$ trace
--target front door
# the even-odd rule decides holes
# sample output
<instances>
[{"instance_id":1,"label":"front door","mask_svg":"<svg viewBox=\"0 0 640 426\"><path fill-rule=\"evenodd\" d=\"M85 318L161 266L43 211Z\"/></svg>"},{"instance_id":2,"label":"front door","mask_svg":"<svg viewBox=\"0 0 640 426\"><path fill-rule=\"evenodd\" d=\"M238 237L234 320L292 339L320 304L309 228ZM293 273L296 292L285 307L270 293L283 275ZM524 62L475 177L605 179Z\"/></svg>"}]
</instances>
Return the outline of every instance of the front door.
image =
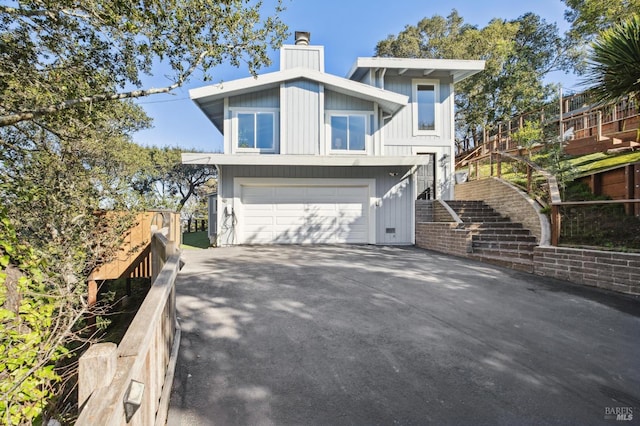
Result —
<instances>
[{"instance_id":1,"label":"front door","mask_svg":"<svg viewBox=\"0 0 640 426\"><path fill-rule=\"evenodd\" d=\"M419 166L416 172L417 190L418 195L417 199L435 199L435 154L431 153L420 153L417 155L429 156L428 161L426 164Z\"/></svg>"}]
</instances>

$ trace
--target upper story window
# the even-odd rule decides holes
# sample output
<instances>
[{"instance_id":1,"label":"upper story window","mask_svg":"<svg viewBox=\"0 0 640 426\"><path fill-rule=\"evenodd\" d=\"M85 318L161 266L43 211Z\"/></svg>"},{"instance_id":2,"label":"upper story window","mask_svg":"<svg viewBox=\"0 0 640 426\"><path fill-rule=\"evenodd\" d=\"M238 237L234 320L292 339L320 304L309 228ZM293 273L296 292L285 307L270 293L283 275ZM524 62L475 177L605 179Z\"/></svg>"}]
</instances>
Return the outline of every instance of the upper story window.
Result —
<instances>
[{"instance_id":1,"label":"upper story window","mask_svg":"<svg viewBox=\"0 0 640 426\"><path fill-rule=\"evenodd\" d=\"M336 152L365 153L368 148L368 142L369 136L367 131L368 115L363 113L337 112L330 112L328 115L328 129L330 141L330 150Z\"/></svg>"},{"instance_id":2,"label":"upper story window","mask_svg":"<svg viewBox=\"0 0 640 426\"><path fill-rule=\"evenodd\" d=\"M439 97L439 82L436 80L421 80L413 80L413 95L412 99L413 115L413 123L414 135L434 135L438 133L439 105L438 101Z\"/></svg>"},{"instance_id":3,"label":"upper story window","mask_svg":"<svg viewBox=\"0 0 640 426\"><path fill-rule=\"evenodd\" d=\"M233 113L235 131L234 143L237 151L276 152L277 142L277 111L268 111L234 110Z\"/></svg>"}]
</instances>

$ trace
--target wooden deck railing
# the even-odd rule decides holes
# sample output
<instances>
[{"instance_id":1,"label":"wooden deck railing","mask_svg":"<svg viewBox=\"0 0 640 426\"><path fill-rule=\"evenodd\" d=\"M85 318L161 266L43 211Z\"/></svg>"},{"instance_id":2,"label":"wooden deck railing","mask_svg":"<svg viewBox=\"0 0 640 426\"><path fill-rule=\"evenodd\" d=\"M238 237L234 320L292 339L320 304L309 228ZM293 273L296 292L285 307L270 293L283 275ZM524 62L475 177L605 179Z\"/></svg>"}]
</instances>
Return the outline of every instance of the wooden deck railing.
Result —
<instances>
[{"instance_id":1,"label":"wooden deck railing","mask_svg":"<svg viewBox=\"0 0 640 426\"><path fill-rule=\"evenodd\" d=\"M179 215L171 213L167 227L153 230L150 249L152 256L152 285L140 308L119 345L112 343L102 343L93 345L80 357L78 385L80 412L76 425L165 425L170 391L180 337L180 331L176 320L175 299L175 280L180 267L179 243L180 239Z\"/></svg>"},{"instance_id":2,"label":"wooden deck railing","mask_svg":"<svg viewBox=\"0 0 640 426\"><path fill-rule=\"evenodd\" d=\"M513 135L528 121L540 123L546 139L558 136L564 135L573 140L577 140L593 138L598 141L608 138L621 136L627 133L629 137L635 137L640 126L640 108L636 100L625 98L615 103L603 105L590 105L584 93L563 97L563 102L552 103L539 110L521 114L507 121L498 123L491 128L486 128L483 132L483 143L457 156L456 167L464 166L475 157L481 157L493 152L514 152L519 149L518 142L513 139Z\"/></svg>"}]
</instances>

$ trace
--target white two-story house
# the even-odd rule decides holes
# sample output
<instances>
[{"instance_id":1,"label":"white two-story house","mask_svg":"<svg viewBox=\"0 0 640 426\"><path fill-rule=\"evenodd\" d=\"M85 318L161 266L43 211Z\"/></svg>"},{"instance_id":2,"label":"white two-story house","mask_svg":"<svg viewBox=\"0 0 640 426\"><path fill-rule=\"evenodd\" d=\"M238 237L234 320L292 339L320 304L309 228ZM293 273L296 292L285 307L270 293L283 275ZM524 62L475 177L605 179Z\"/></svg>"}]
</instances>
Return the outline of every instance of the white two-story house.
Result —
<instances>
[{"instance_id":1,"label":"white two-story house","mask_svg":"<svg viewBox=\"0 0 640 426\"><path fill-rule=\"evenodd\" d=\"M296 44L281 47L280 71L190 90L190 97L224 136L224 152L220 154L183 153L183 164L215 164L219 172L215 232L218 245L328 243L414 244L415 202L417 198L451 198L453 189L454 133L454 84L482 70L484 61L386 58L358 58L346 78L324 73L324 47L308 45L309 33L296 32Z\"/></svg>"}]
</instances>

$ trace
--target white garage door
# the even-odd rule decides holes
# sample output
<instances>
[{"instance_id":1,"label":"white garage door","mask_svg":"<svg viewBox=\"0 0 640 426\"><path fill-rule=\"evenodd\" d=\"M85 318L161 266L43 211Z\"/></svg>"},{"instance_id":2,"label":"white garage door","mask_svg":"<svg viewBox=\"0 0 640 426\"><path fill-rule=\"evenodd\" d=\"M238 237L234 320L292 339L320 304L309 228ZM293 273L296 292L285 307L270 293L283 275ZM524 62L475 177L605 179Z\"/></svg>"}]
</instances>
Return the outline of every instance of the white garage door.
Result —
<instances>
[{"instance_id":1,"label":"white garage door","mask_svg":"<svg viewBox=\"0 0 640 426\"><path fill-rule=\"evenodd\" d=\"M252 244L350 243L367 243L369 239L369 186L260 186L242 185L241 190L242 210L239 219L239 243Z\"/></svg>"}]
</instances>

